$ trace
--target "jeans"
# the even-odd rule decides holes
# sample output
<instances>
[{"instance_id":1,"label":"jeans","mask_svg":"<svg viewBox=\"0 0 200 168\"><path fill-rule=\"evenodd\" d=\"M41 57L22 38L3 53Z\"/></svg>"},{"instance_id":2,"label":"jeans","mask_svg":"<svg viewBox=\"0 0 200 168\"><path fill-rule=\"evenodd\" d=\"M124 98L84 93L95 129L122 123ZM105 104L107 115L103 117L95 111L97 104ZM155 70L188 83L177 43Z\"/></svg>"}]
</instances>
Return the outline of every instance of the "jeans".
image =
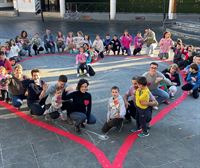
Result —
<instances>
[{"instance_id":1,"label":"jeans","mask_svg":"<svg viewBox=\"0 0 200 168\"><path fill-rule=\"evenodd\" d=\"M77 72L78 75L80 72L80 68L82 72L83 72L85 68L88 74L89 72L88 67L86 63L80 63L82 64L78 65Z\"/></svg>"},{"instance_id":2,"label":"jeans","mask_svg":"<svg viewBox=\"0 0 200 168\"><path fill-rule=\"evenodd\" d=\"M146 49L146 54L148 55L153 54L153 52L157 45L157 43L153 43L148 47Z\"/></svg>"},{"instance_id":3,"label":"jeans","mask_svg":"<svg viewBox=\"0 0 200 168\"><path fill-rule=\"evenodd\" d=\"M22 95L15 95L17 96L12 96L12 104L13 106L18 108L19 107L23 104L22 103L23 99L26 99L26 96Z\"/></svg>"},{"instance_id":4,"label":"jeans","mask_svg":"<svg viewBox=\"0 0 200 168\"><path fill-rule=\"evenodd\" d=\"M123 55L125 50L127 54L129 56L131 56L131 52L130 48L127 48L123 47L122 50Z\"/></svg>"},{"instance_id":5,"label":"jeans","mask_svg":"<svg viewBox=\"0 0 200 168\"><path fill-rule=\"evenodd\" d=\"M122 125L123 119L124 118L115 118L113 119L109 120L111 121L106 122L102 128L102 132L105 133L107 133L111 128L116 127L117 127L119 130Z\"/></svg>"},{"instance_id":6,"label":"jeans","mask_svg":"<svg viewBox=\"0 0 200 168\"><path fill-rule=\"evenodd\" d=\"M91 113L89 117L90 118L87 118L86 114L81 112L73 112L70 114L70 118L75 121L75 126L78 126L84 122L85 122L86 119L88 119L87 123L88 124L95 124L96 123L96 119Z\"/></svg>"},{"instance_id":7,"label":"jeans","mask_svg":"<svg viewBox=\"0 0 200 168\"><path fill-rule=\"evenodd\" d=\"M133 52L133 54L134 56L142 50L142 48L135 48Z\"/></svg>"},{"instance_id":8,"label":"jeans","mask_svg":"<svg viewBox=\"0 0 200 168\"><path fill-rule=\"evenodd\" d=\"M47 43L44 44L45 49L48 54L48 51L49 53L48 48L50 48L50 52L53 53L55 53L55 46L54 42L51 46L51 44L47 42Z\"/></svg>"},{"instance_id":9,"label":"jeans","mask_svg":"<svg viewBox=\"0 0 200 168\"><path fill-rule=\"evenodd\" d=\"M130 104L126 110L125 118L128 120L131 120L131 117L135 119L136 115L136 108L135 104L132 100L128 102L130 103L128 104Z\"/></svg>"},{"instance_id":10,"label":"jeans","mask_svg":"<svg viewBox=\"0 0 200 168\"><path fill-rule=\"evenodd\" d=\"M45 110L45 108L42 108L40 104L38 104L40 103L36 101L34 102L27 102L28 107L30 108L32 116L33 115L37 115L38 116L43 115L43 114Z\"/></svg>"},{"instance_id":11,"label":"jeans","mask_svg":"<svg viewBox=\"0 0 200 168\"><path fill-rule=\"evenodd\" d=\"M155 96L157 96L156 100L157 100L159 104L168 99L169 99L169 94L165 91L159 88L156 89L152 90L151 89L151 93Z\"/></svg>"},{"instance_id":12,"label":"jeans","mask_svg":"<svg viewBox=\"0 0 200 168\"><path fill-rule=\"evenodd\" d=\"M193 86L192 84L188 83L186 84L183 86L182 85L182 90L187 91L188 91L192 90ZM194 89L192 93L192 95L196 100L199 96L198 88L196 89Z\"/></svg>"}]
</instances>

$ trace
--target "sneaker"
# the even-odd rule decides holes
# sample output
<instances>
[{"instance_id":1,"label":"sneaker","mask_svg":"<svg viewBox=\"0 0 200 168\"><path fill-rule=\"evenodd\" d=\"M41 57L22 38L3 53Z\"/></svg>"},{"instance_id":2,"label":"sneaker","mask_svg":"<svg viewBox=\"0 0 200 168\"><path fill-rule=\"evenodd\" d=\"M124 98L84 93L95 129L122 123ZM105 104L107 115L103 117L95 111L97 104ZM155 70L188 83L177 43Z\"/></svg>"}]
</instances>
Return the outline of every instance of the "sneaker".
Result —
<instances>
[{"instance_id":1,"label":"sneaker","mask_svg":"<svg viewBox=\"0 0 200 168\"><path fill-rule=\"evenodd\" d=\"M139 134L138 133L138 137L145 137L149 136L149 132L145 132L147 133L143 132Z\"/></svg>"},{"instance_id":2,"label":"sneaker","mask_svg":"<svg viewBox=\"0 0 200 168\"><path fill-rule=\"evenodd\" d=\"M85 74L88 76L86 77L90 77L89 73Z\"/></svg>"},{"instance_id":3,"label":"sneaker","mask_svg":"<svg viewBox=\"0 0 200 168\"><path fill-rule=\"evenodd\" d=\"M167 100L166 99L163 103L167 105L169 105L171 103Z\"/></svg>"},{"instance_id":4,"label":"sneaker","mask_svg":"<svg viewBox=\"0 0 200 168\"><path fill-rule=\"evenodd\" d=\"M80 126L78 125L79 126L75 126L75 132L77 133L81 133Z\"/></svg>"},{"instance_id":5,"label":"sneaker","mask_svg":"<svg viewBox=\"0 0 200 168\"><path fill-rule=\"evenodd\" d=\"M154 111L155 110L159 110L158 106L153 106Z\"/></svg>"},{"instance_id":6,"label":"sneaker","mask_svg":"<svg viewBox=\"0 0 200 168\"><path fill-rule=\"evenodd\" d=\"M121 132L123 128L123 120L121 124L118 128L117 126L118 132Z\"/></svg>"},{"instance_id":7,"label":"sneaker","mask_svg":"<svg viewBox=\"0 0 200 168\"><path fill-rule=\"evenodd\" d=\"M46 122L47 121L51 121L51 118L49 114L46 114L45 117Z\"/></svg>"},{"instance_id":8,"label":"sneaker","mask_svg":"<svg viewBox=\"0 0 200 168\"><path fill-rule=\"evenodd\" d=\"M72 125L73 125L73 120L72 122L71 118L67 117L67 121L66 119L67 124Z\"/></svg>"},{"instance_id":9,"label":"sneaker","mask_svg":"<svg viewBox=\"0 0 200 168\"><path fill-rule=\"evenodd\" d=\"M81 123L80 127L81 126L83 128L85 128L85 124Z\"/></svg>"},{"instance_id":10,"label":"sneaker","mask_svg":"<svg viewBox=\"0 0 200 168\"><path fill-rule=\"evenodd\" d=\"M137 132L141 130L140 128L133 128L135 129L131 129L130 132L135 133L133 132Z\"/></svg>"},{"instance_id":11,"label":"sneaker","mask_svg":"<svg viewBox=\"0 0 200 168\"><path fill-rule=\"evenodd\" d=\"M77 77L81 76L79 75L81 74L77 74Z\"/></svg>"}]
</instances>

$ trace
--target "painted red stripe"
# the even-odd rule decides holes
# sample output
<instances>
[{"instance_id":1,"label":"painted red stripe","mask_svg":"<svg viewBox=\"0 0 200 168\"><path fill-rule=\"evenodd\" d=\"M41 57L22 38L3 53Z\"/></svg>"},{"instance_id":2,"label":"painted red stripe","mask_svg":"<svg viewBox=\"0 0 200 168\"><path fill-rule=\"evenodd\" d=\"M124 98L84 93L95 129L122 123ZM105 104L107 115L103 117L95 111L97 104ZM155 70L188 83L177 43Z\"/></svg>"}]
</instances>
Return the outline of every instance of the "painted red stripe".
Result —
<instances>
[{"instance_id":1,"label":"painted red stripe","mask_svg":"<svg viewBox=\"0 0 200 168\"><path fill-rule=\"evenodd\" d=\"M12 106L4 102L0 102L0 105L6 108L10 111L14 113L28 122L32 124L45 129L53 132L57 134L65 137L80 144L86 148L92 153L94 154L100 164L103 168L121 168L123 167L123 163L129 151L134 143L137 139L138 138L137 133L133 133L126 137L123 144L122 145L118 151L112 164L111 163L105 155L104 152L97 148L95 145L88 141L80 137L63 130L55 127L51 125L33 118L26 114L16 109ZM154 117L153 118L151 122L151 125L153 125L160 121L165 116L175 107L179 105L180 103L186 99L187 95L186 93L183 93L176 101L166 107L162 110ZM170 62L165 61L168 63ZM142 57L145 58L145 57L146 56ZM134 57L137 58L139 57Z\"/></svg>"},{"instance_id":2,"label":"painted red stripe","mask_svg":"<svg viewBox=\"0 0 200 168\"><path fill-rule=\"evenodd\" d=\"M105 156L104 152L97 148L95 145L88 141L80 137L70 133L70 132L65 131L59 128L58 128L46 123L33 118L25 113L21 111L18 110L12 106L2 101L0 101L0 105L4 107L13 113L14 113L21 118L25 120L29 123L55 133L59 135L63 136L79 144L80 144L86 148L93 154L95 155L98 161L102 166L102 167L106 168L110 168L111 166L111 164L107 157Z\"/></svg>"}]
</instances>

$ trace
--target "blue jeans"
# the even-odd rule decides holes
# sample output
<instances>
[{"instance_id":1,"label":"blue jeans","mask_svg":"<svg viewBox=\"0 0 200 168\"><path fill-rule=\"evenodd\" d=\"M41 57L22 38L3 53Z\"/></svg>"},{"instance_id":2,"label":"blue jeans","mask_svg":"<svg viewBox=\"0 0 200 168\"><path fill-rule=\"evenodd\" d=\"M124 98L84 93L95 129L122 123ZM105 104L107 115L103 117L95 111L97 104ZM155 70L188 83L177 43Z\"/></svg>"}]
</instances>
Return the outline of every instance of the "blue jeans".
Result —
<instances>
[{"instance_id":1,"label":"blue jeans","mask_svg":"<svg viewBox=\"0 0 200 168\"><path fill-rule=\"evenodd\" d=\"M75 121L75 125L77 126L83 123L87 118L86 114L81 112L73 112L70 114L70 118ZM87 124L95 124L96 123L96 119L91 113L90 116L88 119Z\"/></svg>"},{"instance_id":2,"label":"blue jeans","mask_svg":"<svg viewBox=\"0 0 200 168\"><path fill-rule=\"evenodd\" d=\"M22 95L15 95L17 96L12 96L12 104L13 106L18 108L19 107L23 104L22 103L23 99L26 99L26 96Z\"/></svg>"},{"instance_id":3,"label":"blue jeans","mask_svg":"<svg viewBox=\"0 0 200 168\"><path fill-rule=\"evenodd\" d=\"M159 88L153 90L151 90L151 93L158 98L155 99L158 101L159 105L160 104L164 101L168 99L169 99L169 94L165 91Z\"/></svg>"},{"instance_id":4,"label":"blue jeans","mask_svg":"<svg viewBox=\"0 0 200 168\"><path fill-rule=\"evenodd\" d=\"M122 52L123 54L125 50L127 54L129 56L131 56L131 52L130 48L128 48L122 47Z\"/></svg>"}]
</instances>

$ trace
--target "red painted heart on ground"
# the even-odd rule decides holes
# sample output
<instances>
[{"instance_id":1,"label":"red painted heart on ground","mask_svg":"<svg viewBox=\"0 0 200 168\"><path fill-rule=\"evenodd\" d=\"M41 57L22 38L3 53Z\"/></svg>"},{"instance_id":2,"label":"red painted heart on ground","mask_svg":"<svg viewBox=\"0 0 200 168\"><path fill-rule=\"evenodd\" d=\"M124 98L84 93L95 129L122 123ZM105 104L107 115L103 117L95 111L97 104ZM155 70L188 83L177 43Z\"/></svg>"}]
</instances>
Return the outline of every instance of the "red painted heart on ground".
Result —
<instances>
[{"instance_id":1,"label":"red painted heart on ground","mask_svg":"<svg viewBox=\"0 0 200 168\"><path fill-rule=\"evenodd\" d=\"M122 168L123 166L123 162L125 159L129 151L138 137L137 133L133 133L127 136L124 141L122 145L119 149L112 163L106 156L102 150L97 147L92 143L85 139L71 133L63 130L54 126L41 121L33 118L27 114L23 112L18 110L12 106L4 102L0 102L0 106L2 106L10 111L10 112L14 113L21 118L25 120L29 123L60 135L69 139L79 144L80 144L93 154L97 159L100 165L104 168ZM153 118L150 124L151 126L155 124L165 117L167 114L187 98L187 94L184 92L179 98L169 105L167 106L163 109L155 116Z\"/></svg>"}]
</instances>

